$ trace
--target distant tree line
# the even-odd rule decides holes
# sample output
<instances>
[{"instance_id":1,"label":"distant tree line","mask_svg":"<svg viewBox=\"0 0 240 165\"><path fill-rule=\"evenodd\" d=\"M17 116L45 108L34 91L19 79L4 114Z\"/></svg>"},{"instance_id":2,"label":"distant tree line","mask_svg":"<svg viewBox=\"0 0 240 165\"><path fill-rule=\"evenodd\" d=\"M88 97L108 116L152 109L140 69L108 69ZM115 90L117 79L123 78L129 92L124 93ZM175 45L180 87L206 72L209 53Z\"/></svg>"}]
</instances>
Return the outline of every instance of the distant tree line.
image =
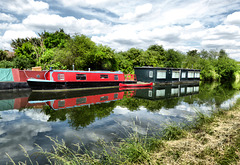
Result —
<instances>
[{"instance_id":1,"label":"distant tree line","mask_svg":"<svg viewBox=\"0 0 240 165\"><path fill-rule=\"evenodd\" d=\"M184 68L188 68L201 69L201 80L228 80L234 78L234 74L240 70L238 63L234 60L228 57L227 53L222 48L219 52L214 50L207 51L203 49L200 53L196 50L192 50L185 53L171 49L165 50L161 45L150 45L147 50L132 48L126 51L117 52L113 49L107 46L99 45L95 43L88 37L84 35L80 35L76 34L72 37L68 34L65 33L63 29L61 29L55 32L49 32L45 31L39 34L39 38L19 38L12 41L11 45L14 50L15 54L14 56L8 56L7 52L0 50L0 68L12 68L27 69L36 66L40 66L44 69L48 69L52 67L55 69L72 69L73 65L75 69L82 70L86 70L90 68L93 70L120 70L126 73L134 73L134 67L148 66L161 67Z\"/></svg>"}]
</instances>

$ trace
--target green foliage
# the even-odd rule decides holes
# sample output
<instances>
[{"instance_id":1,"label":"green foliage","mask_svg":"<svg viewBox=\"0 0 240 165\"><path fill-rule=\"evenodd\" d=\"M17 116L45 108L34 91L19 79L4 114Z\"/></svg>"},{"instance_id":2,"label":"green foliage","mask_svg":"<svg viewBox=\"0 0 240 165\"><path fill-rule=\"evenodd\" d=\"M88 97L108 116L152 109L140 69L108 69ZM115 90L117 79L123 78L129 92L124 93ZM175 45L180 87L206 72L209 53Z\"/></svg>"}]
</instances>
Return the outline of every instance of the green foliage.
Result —
<instances>
[{"instance_id":1,"label":"green foliage","mask_svg":"<svg viewBox=\"0 0 240 165\"><path fill-rule=\"evenodd\" d=\"M212 64L212 60L207 60L209 59L202 58L202 60L201 58L199 62L200 64L201 73L200 77L201 75L201 80L208 81L218 80L220 79L220 75L216 72L215 68Z\"/></svg>"},{"instance_id":2,"label":"green foliage","mask_svg":"<svg viewBox=\"0 0 240 165\"><path fill-rule=\"evenodd\" d=\"M120 70L124 72L125 73L132 73L133 75L134 71L132 61L131 61L128 59L126 57L123 52L119 52L121 53L116 53L115 56L116 61L118 66L118 70Z\"/></svg>"},{"instance_id":3,"label":"green foliage","mask_svg":"<svg viewBox=\"0 0 240 165\"><path fill-rule=\"evenodd\" d=\"M32 64L31 63L31 62L29 58L24 58L16 57L16 59L15 57L13 61L15 65L15 68L22 69L22 70L28 68L30 68L36 65Z\"/></svg>"},{"instance_id":4,"label":"green foliage","mask_svg":"<svg viewBox=\"0 0 240 165\"><path fill-rule=\"evenodd\" d=\"M224 56L220 58L216 61L215 65L217 74L218 73L221 77L221 80L230 80L234 79L234 74L237 70L237 65L236 61L227 57Z\"/></svg>"},{"instance_id":5,"label":"green foliage","mask_svg":"<svg viewBox=\"0 0 240 165\"><path fill-rule=\"evenodd\" d=\"M2 60L6 60L7 58L7 52L6 52L2 50L0 50L0 62Z\"/></svg>"},{"instance_id":6,"label":"green foliage","mask_svg":"<svg viewBox=\"0 0 240 165\"><path fill-rule=\"evenodd\" d=\"M151 45L147 50L146 52L148 56L149 60L149 64L148 65L156 67L164 67L164 62L166 61L166 57L165 52L162 46L158 45Z\"/></svg>"},{"instance_id":7,"label":"green foliage","mask_svg":"<svg viewBox=\"0 0 240 165\"><path fill-rule=\"evenodd\" d=\"M90 60L89 62L91 66L92 69L97 70L118 70L117 61L117 59L115 57L114 50L113 50L109 47L101 45L100 44L97 48L96 53L91 55L88 59Z\"/></svg>"},{"instance_id":8,"label":"green foliage","mask_svg":"<svg viewBox=\"0 0 240 165\"><path fill-rule=\"evenodd\" d=\"M12 40L11 46L14 50L20 48L18 47L22 47L24 44L25 43L31 43L32 45L39 46L41 45L41 40L38 38L17 38L19 39Z\"/></svg>"},{"instance_id":9,"label":"green foliage","mask_svg":"<svg viewBox=\"0 0 240 165\"><path fill-rule=\"evenodd\" d=\"M92 58L95 53L96 53L97 47L95 43L89 38L84 35L75 35L73 38L66 43L66 49L61 49L59 50L59 54L56 54L56 59L58 60L69 69L72 69L72 65L74 64L76 69L81 69L86 70L86 69L94 67L94 64L92 64Z\"/></svg>"},{"instance_id":10,"label":"green foliage","mask_svg":"<svg viewBox=\"0 0 240 165\"><path fill-rule=\"evenodd\" d=\"M165 68L166 67L176 68L180 68L182 67L182 63L184 58L184 54L183 56L180 52L173 50L175 49L170 49L165 52L166 56Z\"/></svg>"},{"instance_id":11,"label":"green foliage","mask_svg":"<svg viewBox=\"0 0 240 165\"><path fill-rule=\"evenodd\" d=\"M14 68L15 67L15 63L11 61L3 60L1 61L0 62L0 68Z\"/></svg>"},{"instance_id":12,"label":"green foliage","mask_svg":"<svg viewBox=\"0 0 240 165\"><path fill-rule=\"evenodd\" d=\"M45 31L42 33L38 35L43 39L45 47L48 49L57 48L55 47L63 48L65 47L65 43L70 39L70 35L65 33L63 29L60 29L60 30L53 33L47 32Z\"/></svg>"}]
</instances>

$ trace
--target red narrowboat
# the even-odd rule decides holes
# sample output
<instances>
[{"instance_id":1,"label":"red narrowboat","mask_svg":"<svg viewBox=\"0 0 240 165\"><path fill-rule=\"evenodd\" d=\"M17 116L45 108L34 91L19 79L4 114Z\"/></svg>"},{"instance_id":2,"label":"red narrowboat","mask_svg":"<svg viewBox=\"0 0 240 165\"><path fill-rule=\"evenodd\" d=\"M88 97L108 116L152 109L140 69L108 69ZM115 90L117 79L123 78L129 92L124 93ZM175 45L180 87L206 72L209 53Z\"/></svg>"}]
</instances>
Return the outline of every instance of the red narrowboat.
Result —
<instances>
[{"instance_id":1,"label":"red narrowboat","mask_svg":"<svg viewBox=\"0 0 240 165\"><path fill-rule=\"evenodd\" d=\"M33 79L31 78L27 80L27 82L30 87L33 91L41 91L46 90L44 91L50 90L48 91L56 90L54 91L61 90L65 90L84 89L88 89L107 88L119 86L120 83L136 83L136 79L130 80L125 80L125 76L123 72L118 71L114 72L108 71L88 71L66 70L50 70L45 73L44 78L45 79Z\"/></svg>"}]
</instances>

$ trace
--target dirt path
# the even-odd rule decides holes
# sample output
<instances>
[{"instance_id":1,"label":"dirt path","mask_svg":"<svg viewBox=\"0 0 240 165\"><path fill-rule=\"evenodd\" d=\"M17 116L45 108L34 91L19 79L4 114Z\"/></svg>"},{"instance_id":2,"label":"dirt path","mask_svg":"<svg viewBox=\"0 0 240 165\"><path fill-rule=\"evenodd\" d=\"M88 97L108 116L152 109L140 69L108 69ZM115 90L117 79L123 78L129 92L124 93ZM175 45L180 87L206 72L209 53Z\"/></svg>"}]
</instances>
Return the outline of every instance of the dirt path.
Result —
<instances>
[{"instance_id":1,"label":"dirt path","mask_svg":"<svg viewBox=\"0 0 240 165\"><path fill-rule=\"evenodd\" d=\"M205 124L201 130L194 130L187 133L187 137L179 140L171 141L166 141L164 147L160 149L160 151L152 155L152 160L153 164L212 164L240 164L240 103L228 111L222 112L225 114L215 117L213 122L209 124Z\"/></svg>"}]
</instances>

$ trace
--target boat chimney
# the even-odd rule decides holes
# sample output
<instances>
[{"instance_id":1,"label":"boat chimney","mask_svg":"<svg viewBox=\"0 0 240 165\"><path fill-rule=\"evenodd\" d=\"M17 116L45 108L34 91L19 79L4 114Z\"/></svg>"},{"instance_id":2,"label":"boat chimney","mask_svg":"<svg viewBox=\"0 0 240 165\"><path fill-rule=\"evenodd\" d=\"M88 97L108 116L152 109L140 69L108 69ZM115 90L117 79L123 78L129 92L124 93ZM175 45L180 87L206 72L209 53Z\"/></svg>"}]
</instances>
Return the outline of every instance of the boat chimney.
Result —
<instances>
[{"instance_id":1,"label":"boat chimney","mask_svg":"<svg viewBox=\"0 0 240 165\"><path fill-rule=\"evenodd\" d=\"M74 71L74 63L72 66L72 67Z\"/></svg>"},{"instance_id":2,"label":"boat chimney","mask_svg":"<svg viewBox=\"0 0 240 165\"><path fill-rule=\"evenodd\" d=\"M90 68L88 68L88 71L90 71Z\"/></svg>"}]
</instances>

